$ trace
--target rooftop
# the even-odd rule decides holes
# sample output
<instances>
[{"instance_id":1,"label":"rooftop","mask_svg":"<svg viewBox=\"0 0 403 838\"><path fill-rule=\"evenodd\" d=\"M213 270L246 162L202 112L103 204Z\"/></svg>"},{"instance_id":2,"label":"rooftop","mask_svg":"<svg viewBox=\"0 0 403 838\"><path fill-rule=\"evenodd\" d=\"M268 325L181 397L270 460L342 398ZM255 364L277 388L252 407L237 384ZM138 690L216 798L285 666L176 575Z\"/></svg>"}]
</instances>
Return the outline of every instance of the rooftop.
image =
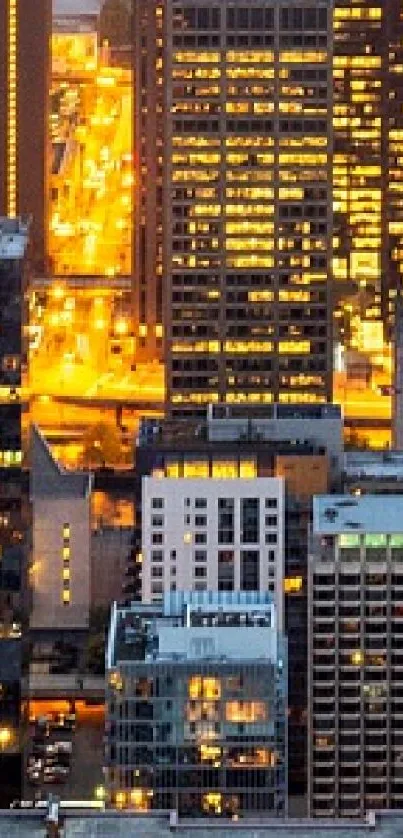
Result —
<instances>
[{"instance_id":1,"label":"rooftop","mask_svg":"<svg viewBox=\"0 0 403 838\"><path fill-rule=\"evenodd\" d=\"M28 244L29 228L29 224L27 220L23 220L19 218L13 219L0 217L0 259L15 260L19 260L23 258Z\"/></svg>"},{"instance_id":2,"label":"rooftop","mask_svg":"<svg viewBox=\"0 0 403 838\"><path fill-rule=\"evenodd\" d=\"M146 604L135 603L128 607L118 607L115 602L112 611L107 650L107 665L109 669L125 661L156 661L169 659L174 662L204 658L233 660L237 657L251 659L251 630L262 629L258 637L255 630L252 657L274 658L276 616L272 596L268 593L248 592L228 593L196 592L188 593L178 592L165 595L162 603ZM236 638L234 644L234 628L236 628Z\"/></svg>"},{"instance_id":3,"label":"rooftop","mask_svg":"<svg viewBox=\"0 0 403 838\"><path fill-rule=\"evenodd\" d=\"M387 480L385 479L399 480L403 479L403 451L388 450L388 451L357 451L346 452L344 458L344 471L347 477L354 478Z\"/></svg>"},{"instance_id":4,"label":"rooftop","mask_svg":"<svg viewBox=\"0 0 403 838\"><path fill-rule=\"evenodd\" d=\"M339 456L342 450L342 419L340 406L331 404L319 405L303 404L239 405L214 404L209 406L205 420L183 422L166 419L161 420L146 418L141 421L137 443L139 447L154 445L162 446L168 443L176 448L187 446L203 448L218 443L247 443L273 445L278 449L279 445L295 446L295 450L331 445L340 449Z\"/></svg>"},{"instance_id":5,"label":"rooftop","mask_svg":"<svg viewBox=\"0 0 403 838\"><path fill-rule=\"evenodd\" d=\"M66 838L98 838L108 838L112 835L123 838L168 838L173 835L184 838L211 838L212 833L215 838L295 838L296 833L301 838L359 838L373 834L377 838L393 838L401 833L403 826L403 813L397 812L381 814L373 817L373 824L353 821L290 820L284 822L272 820L257 821L245 819L233 824L223 821L180 820L176 829L170 829L168 813L140 816L117 812L109 812L93 814L89 812L80 816L78 812L71 812L66 821L64 834ZM44 836L43 814L36 818L21 811L14 814L6 812L1 813L0 822L0 838L31 838Z\"/></svg>"},{"instance_id":6,"label":"rooftop","mask_svg":"<svg viewBox=\"0 0 403 838\"><path fill-rule=\"evenodd\" d=\"M359 496L341 495L320 495L313 498L313 531L317 534L357 533L403 533L403 495L392 494L382 495L368 495Z\"/></svg>"},{"instance_id":7,"label":"rooftop","mask_svg":"<svg viewBox=\"0 0 403 838\"><path fill-rule=\"evenodd\" d=\"M59 16L70 16L93 15L98 15L105 0L53 0L53 16L57 18Z\"/></svg>"}]
</instances>

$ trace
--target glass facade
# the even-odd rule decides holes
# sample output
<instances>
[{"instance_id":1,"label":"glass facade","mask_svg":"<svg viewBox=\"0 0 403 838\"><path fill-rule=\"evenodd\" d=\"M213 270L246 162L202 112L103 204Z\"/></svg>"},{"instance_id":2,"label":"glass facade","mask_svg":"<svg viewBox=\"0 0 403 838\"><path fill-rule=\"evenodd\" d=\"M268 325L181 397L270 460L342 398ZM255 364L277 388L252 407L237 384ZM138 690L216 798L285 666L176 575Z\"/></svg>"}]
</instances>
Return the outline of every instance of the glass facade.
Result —
<instances>
[{"instance_id":1,"label":"glass facade","mask_svg":"<svg viewBox=\"0 0 403 838\"><path fill-rule=\"evenodd\" d=\"M387 321L393 313L394 299L401 287L403 218L402 209L403 180L399 161L403 142L402 102L403 98L402 75L402 46L403 23L400 0L390 0L386 3L379 0L336 0L334 11L334 151L333 181L334 185L334 256L333 267L335 279L342 283L341 288L353 290L364 289L368 292L365 309L360 313L367 318L380 318L382 312Z\"/></svg>"},{"instance_id":2,"label":"glass facade","mask_svg":"<svg viewBox=\"0 0 403 838\"><path fill-rule=\"evenodd\" d=\"M111 805L143 811L154 809L170 809L189 816L228 816L250 812L270 812L274 815L284 815L286 806L286 662L281 639L273 660L267 646L265 656L255 660L246 654L232 655L221 645L220 630L230 626L233 633L241 633L240 642L242 646L247 625L256 635L271 632L269 612L256 611L251 603L234 609L230 594L195 594L194 611L168 616L166 605L152 612L152 606L135 606L123 616L130 645L121 662L118 655L123 651L117 643L110 661L107 694L106 782ZM172 632L186 622L190 629L198 632L190 641L192 654L159 654L158 645L164 647L164 621ZM216 601L218 608L206 609L207 600ZM116 630L115 639L119 637L119 616ZM148 624L141 619L141 607ZM257 602L260 596L255 593L251 597ZM227 651L227 656L218 654Z\"/></svg>"},{"instance_id":3,"label":"glass facade","mask_svg":"<svg viewBox=\"0 0 403 838\"><path fill-rule=\"evenodd\" d=\"M303 4L297 9L287 1L273 4L267 0L249 8L209 2L201 6L172 2L167 5L166 37L167 41L166 184L166 229L165 272L168 285L168 401L174 415L203 414L207 404L223 400L228 403L321 402L331 398L331 324L329 274L332 240L330 155L332 127L327 117L332 95L331 34L333 27L328 3Z\"/></svg>"}]
</instances>

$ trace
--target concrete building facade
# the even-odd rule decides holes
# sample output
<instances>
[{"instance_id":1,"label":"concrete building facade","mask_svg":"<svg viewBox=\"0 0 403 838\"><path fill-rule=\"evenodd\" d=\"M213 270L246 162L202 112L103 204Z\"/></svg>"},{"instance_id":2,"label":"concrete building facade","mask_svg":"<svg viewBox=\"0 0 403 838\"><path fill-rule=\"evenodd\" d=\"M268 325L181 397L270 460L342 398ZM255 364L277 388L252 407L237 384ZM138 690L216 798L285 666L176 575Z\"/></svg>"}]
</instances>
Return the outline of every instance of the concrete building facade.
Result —
<instances>
[{"instance_id":1,"label":"concrete building facade","mask_svg":"<svg viewBox=\"0 0 403 838\"><path fill-rule=\"evenodd\" d=\"M32 432L31 455L31 494L33 527L32 538L31 592L32 602L30 621L31 631L84 630L88 628L91 599L91 534L90 515L91 477L87 474L69 472L60 467L53 457L44 439L35 427Z\"/></svg>"},{"instance_id":2,"label":"concrete building facade","mask_svg":"<svg viewBox=\"0 0 403 838\"><path fill-rule=\"evenodd\" d=\"M142 602L159 601L167 591L270 591L276 604L277 618L280 631L283 625L284 551L284 484L280 478L225 478L225 463L220 477L206 479L145 477L142 495Z\"/></svg>"},{"instance_id":3,"label":"concrete building facade","mask_svg":"<svg viewBox=\"0 0 403 838\"><path fill-rule=\"evenodd\" d=\"M403 732L403 655L402 650L403 610L403 495L325 495L314 498L313 527L309 566L308 726L309 811L312 816L349 817L362 816L371 809L401 809L403 800Z\"/></svg>"}]
</instances>

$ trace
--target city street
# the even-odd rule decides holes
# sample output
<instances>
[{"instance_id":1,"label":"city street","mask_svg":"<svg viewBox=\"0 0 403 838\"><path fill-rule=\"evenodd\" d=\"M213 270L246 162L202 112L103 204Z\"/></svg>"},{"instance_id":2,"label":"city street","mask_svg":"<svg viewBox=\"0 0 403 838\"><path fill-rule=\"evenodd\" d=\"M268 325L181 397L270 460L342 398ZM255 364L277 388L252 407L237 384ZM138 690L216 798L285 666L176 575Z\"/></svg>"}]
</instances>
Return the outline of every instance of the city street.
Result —
<instances>
[{"instance_id":1,"label":"city street","mask_svg":"<svg viewBox=\"0 0 403 838\"><path fill-rule=\"evenodd\" d=\"M123 67L108 67L105 51L96 57L92 70L79 77L76 68L69 68L67 55L64 76L54 79L53 90L54 111L52 115L54 159L52 173L52 198L49 247L54 274L76 274L112 276L131 274L132 182L132 110L131 73Z\"/></svg>"}]
</instances>

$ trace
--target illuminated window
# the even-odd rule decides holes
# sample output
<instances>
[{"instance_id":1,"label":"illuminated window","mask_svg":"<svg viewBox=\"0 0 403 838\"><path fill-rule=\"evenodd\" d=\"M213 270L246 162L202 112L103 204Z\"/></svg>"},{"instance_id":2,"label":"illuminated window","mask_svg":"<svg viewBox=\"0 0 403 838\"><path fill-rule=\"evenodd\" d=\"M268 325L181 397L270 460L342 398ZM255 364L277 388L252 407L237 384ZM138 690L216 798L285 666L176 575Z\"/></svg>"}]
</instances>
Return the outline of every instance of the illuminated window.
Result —
<instances>
[{"instance_id":1,"label":"illuminated window","mask_svg":"<svg viewBox=\"0 0 403 838\"><path fill-rule=\"evenodd\" d=\"M212 478L230 479L234 479L238 477L238 463L234 460L230 460L226 461L222 460L214 460L212 466Z\"/></svg>"},{"instance_id":2,"label":"illuminated window","mask_svg":"<svg viewBox=\"0 0 403 838\"><path fill-rule=\"evenodd\" d=\"M209 465L207 460L205 461L200 460L200 461L195 460L193 461L185 461L184 464L183 476L186 478L209 478Z\"/></svg>"},{"instance_id":3,"label":"illuminated window","mask_svg":"<svg viewBox=\"0 0 403 838\"><path fill-rule=\"evenodd\" d=\"M289 577L284 579L284 593L296 593L301 591L303 586L303 582L302 577Z\"/></svg>"},{"instance_id":4,"label":"illuminated window","mask_svg":"<svg viewBox=\"0 0 403 838\"><path fill-rule=\"evenodd\" d=\"M228 701L225 706L225 718L227 722L242 723L255 723L267 721L268 717L267 706L265 702L259 701Z\"/></svg>"},{"instance_id":5,"label":"illuminated window","mask_svg":"<svg viewBox=\"0 0 403 838\"><path fill-rule=\"evenodd\" d=\"M193 676L189 679L188 688L188 694L191 699L196 699L200 698L212 700L217 700L221 698L221 682L218 678L210 677Z\"/></svg>"},{"instance_id":6,"label":"illuminated window","mask_svg":"<svg viewBox=\"0 0 403 838\"><path fill-rule=\"evenodd\" d=\"M257 475L257 466L255 460L244 460L244 459L240 461L239 476L242 478L255 478Z\"/></svg>"}]
</instances>

